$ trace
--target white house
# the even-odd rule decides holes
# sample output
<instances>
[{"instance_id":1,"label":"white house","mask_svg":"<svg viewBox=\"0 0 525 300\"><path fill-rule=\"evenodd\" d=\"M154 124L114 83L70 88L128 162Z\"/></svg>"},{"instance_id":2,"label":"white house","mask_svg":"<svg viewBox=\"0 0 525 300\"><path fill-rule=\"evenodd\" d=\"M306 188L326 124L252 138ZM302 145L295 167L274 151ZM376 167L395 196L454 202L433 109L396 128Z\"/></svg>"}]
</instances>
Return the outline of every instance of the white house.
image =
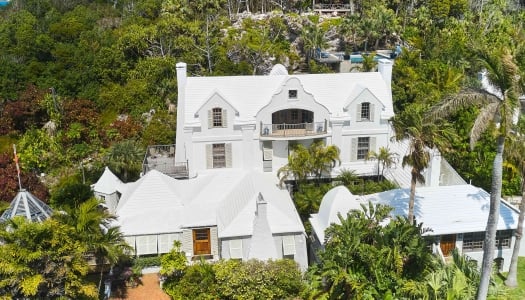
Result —
<instances>
[{"instance_id":1,"label":"white house","mask_svg":"<svg viewBox=\"0 0 525 300\"><path fill-rule=\"evenodd\" d=\"M180 241L189 261L203 257L210 260L227 259L276 259L287 258L294 259L304 271L307 267L306 237L304 228L288 192L277 187L274 175L256 171L247 171L238 169L205 171L195 178L181 180L175 179L155 170L149 172L135 182L118 186L122 196L118 200L115 213L118 217L118 222L127 241L135 250L136 255L145 255L166 253L172 248L174 239Z\"/></svg>"},{"instance_id":2,"label":"white house","mask_svg":"<svg viewBox=\"0 0 525 300\"><path fill-rule=\"evenodd\" d=\"M423 223L423 227L432 230L423 234L432 237L434 244L434 251L442 257L450 255L451 250L456 248L478 262L482 262L485 229L489 211L490 195L482 189L471 185L452 185L454 186L422 187L416 189L416 193L414 215L418 223ZM328 192L323 198L318 214L312 214L310 220L313 230L314 248L318 249L325 244L325 230L333 223L339 223L338 213L345 218L349 210L356 209L361 209L360 204L365 204L369 202L385 204L394 208L392 215L407 216L410 189L396 189L379 193L361 196L352 195L344 186L339 186ZM501 200L495 255L496 260L500 263L501 270L508 271L515 240L513 233L517 229L519 212L504 200Z\"/></svg>"},{"instance_id":3,"label":"white house","mask_svg":"<svg viewBox=\"0 0 525 300\"><path fill-rule=\"evenodd\" d=\"M270 74L265 76L188 77L185 63L177 63L178 96L176 148L174 160L177 165L187 164L189 178L204 170L218 168L234 168L275 173L279 168L287 163L290 146L298 142L308 146L315 140L323 140L327 145L334 144L341 149L341 167L355 170L357 174L373 174L376 169L373 164L364 162L366 154L389 144L390 132L389 120L393 115L391 84L392 62L386 58L378 61L380 72L289 75L282 65L275 66Z\"/></svg>"}]
</instances>

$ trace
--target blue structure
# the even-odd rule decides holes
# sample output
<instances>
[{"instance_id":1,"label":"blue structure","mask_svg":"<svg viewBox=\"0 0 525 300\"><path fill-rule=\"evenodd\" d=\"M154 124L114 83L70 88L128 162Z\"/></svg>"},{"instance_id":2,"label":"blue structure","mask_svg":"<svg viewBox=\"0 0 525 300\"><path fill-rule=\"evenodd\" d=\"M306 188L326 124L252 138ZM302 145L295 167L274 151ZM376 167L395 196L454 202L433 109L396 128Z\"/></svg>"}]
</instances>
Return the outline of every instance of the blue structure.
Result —
<instances>
[{"instance_id":1,"label":"blue structure","mask_svg":"<svg viewBox=\"0 0 525 300\"><path fill-rule=\"evenodd\" d=\"M8 5L10 1L8 0L0 0L0 7L3 7Z\"/></svg>"}]
</instances>

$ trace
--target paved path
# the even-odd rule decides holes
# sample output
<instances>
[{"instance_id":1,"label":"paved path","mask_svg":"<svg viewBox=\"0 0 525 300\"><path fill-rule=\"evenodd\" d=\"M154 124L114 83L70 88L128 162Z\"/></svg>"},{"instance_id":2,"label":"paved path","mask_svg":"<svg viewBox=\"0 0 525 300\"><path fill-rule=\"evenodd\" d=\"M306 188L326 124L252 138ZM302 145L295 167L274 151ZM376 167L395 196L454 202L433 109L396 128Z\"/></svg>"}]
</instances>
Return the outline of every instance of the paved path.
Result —
<instances>
[{"instance_id":1,"label":"paved path","mask_svg":"<svg viewBox=\"0 0 525 300\"><path fill-rule=\"evenodd\" d=\"M141 284L134 288L127 288L127 294L125 298L114 297L110 298L115 300L119 299L140 300L170 300L170 297L161 290L159 285L159 281L158 274L154 273L149 274L144 274L141 278Z\"/></svg>"}]
</instances>

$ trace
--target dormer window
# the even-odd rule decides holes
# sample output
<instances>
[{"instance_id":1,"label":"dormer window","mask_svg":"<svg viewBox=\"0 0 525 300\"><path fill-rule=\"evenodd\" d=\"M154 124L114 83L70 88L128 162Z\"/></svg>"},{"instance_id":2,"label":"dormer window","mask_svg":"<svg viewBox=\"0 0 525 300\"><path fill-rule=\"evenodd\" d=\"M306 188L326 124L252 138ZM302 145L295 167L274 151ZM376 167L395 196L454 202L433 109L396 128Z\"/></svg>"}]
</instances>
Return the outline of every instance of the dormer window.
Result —
<instances>
[{"instance_id":1,"label":"dormer window","mask_svg":"<svg viewBox=\"0 0 525 300\"><path fill-rule=\"evenodd\" d=\"M288 90L288 98L291 99L297 99L297 90Z\"/></svg>"},{"instance_id":2,"label":"dormer window","mask_svg":"<svg viewBox=\"0 0 525 300\"><path fill-rule=\"evenodd\" d=\"M227 111L219 107L215 107L208 111L208 120L209 128L217 128L226 127L227 121L226 112Z\"/></svg>"},{"instance_id":3,"label":"dormer window","mask_svg":"<svg viewBox=\"0 0 525 300\"><path fill-rule=\"evenodd\" d=\"M357 105L357 121L373 121L373 115L374 105L369 102L364 102L362 103Z\"/></svg>"},{"instance_id":4,"label":"dormer window","mask_svg":"<svg viewBox=\"0 0 525 300\"><path fill-rule=\"evenodd\" d=\"M361 120L370 120L370 103L366 102L365 102L361 104Z\"/></svg>"}]
</instances>

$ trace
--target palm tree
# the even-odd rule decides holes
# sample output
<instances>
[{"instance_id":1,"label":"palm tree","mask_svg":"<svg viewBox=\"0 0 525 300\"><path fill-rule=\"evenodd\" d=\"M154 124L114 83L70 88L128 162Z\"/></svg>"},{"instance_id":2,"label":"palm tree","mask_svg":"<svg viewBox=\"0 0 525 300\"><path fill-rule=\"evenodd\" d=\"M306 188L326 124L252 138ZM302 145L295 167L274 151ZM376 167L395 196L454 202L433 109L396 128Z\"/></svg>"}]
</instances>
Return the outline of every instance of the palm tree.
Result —
<instances>
[{"instance_id":1,"label":"palm tree","mask_svg":"<svg viewBox=\"0 0 525 300\"><path fill-rule=\"evenodd\" d=\"M425 107L416 104L408 105L402 113L398 114L391 119L394 132L394 139L399 142L404 141L408 141L409 145L408 152L402 159L402 167L408 166L412 167L411 172L411 181L408 214L408 219L411 224L414 222L414 212L415 190L417 183L424 183L425 179L422 173L429 165L430 159L429 149L442 148L447 144L447 138L454 136L449 126L433 122L424 116L427 112Z\"/></svg>"},{"instance_id":2,"label":"palm tree","mask_svg":"<svg viewBox=\"0 0 525 300\"><path fill-rule=\"evenodd\" d=\"M108 264L110 269L122 258L124 257L134 249L127 244L121 231L119 226L113 226L101 231L101 234L90 236L89 248L93 253L100 269L100 277L98 286L98 290L100 291L102 284L104 265Z\"/></svg>"},{"instance_id":3,"label":"palm tree","mask_svg":"<svg viewBox=\"0 0 525 300\"><path fill-rule=\"evenodd\" d=\"M320 51L325 48L328 44L325 36L326 32L319 24L311 24L313 25L306 26L302 32L301 38L303 45L303 50L305 53L308 60L313 57L316 50Z\"/></svg>"},{"instance_id":4,"label":"palm tree","mask_svg":"<svg viewBox=\"0 0 525 300\"><path fill-rule=\"evenodd\" d=\"M476 49L475 53L478 61L486 72L491 91L485 89L475 88L466 89L447 98L433 109L432 116L438 118L448 116L459 109L475 105L482 106L471 130L470 137L470 143L472 150L482 133L486 131L492 121L499 123L496 135L496 154L493 164L490 203L484 246L480 284L478 288L477 299L486 299L492 270L495 243L501 196L503 156L505 141L509 136L512 125L512 119L518 108L519 103L518 98L522 90L520 71L515 58L517 48L514 53L508 48L497 48L493 50L483 49Z\"/></svg>"},{"instance_id":5,"label":"palm tree","mask_svg":"<svg viewBox=\"0 0 525 300\"><path fill-rule=\"evenodd\" d=\"M522 179L521 185L522 195L522 199L525 199L525 139L522 135L511 140L505 153L507 157L507 161L511 162L518 169ZM510 287L515 287L518 285L517 280L517 270L521 239L523 234L523 221L525 218L525 201L521 200L519 207L520 214L518 220L518 226L515 235L516 237L514 245L513 253L511 258L509 272L505 284Z\"/></svg>"},{"instance_id":6,"label":"palm tree","mask_svg":"<svg viewBox=\"0 0 525 300\"><path fill-rule=\"evenodd\" d=\"M285 180L293 178L299 186L303 183L310 177L314 177L319 185L323 174L329 173L333 167L340 163L340 159L339 157L340 151L338 147L334 145L330 145L326 146L322 140L314 142L307 148L301 144L293 145L293 151L288 158L288 164L282 167L278 170L277 175L280 179L280 185L282 186Z\"/></svg>"},{"instance_id":7,"label":"palm tree","mask_svg":"<svg viewBox=\"0 0 525 300\"><path fill-rule=\"evenodd\" d=\"M101 202L97 198L92 198L74 208L66 207L64 212L53 216L60 222L72 226L75 230L78 240L86 244L88 253L94 255L97 263L101 271L99 285L99 291L101 286L104 268L104 264L109 264L110 269L121 258L131 251L131 247L127 245L118 226L112 226L112 222L116 220L115 216L111 214L101 206Z\"/></svg>"},{"instance_id":8,"label":"palm tree","mask_svg":"<svg viewBox=\"0 0 525 300\"><path fill-rule=\"evenodd\" d=\"M367 153L365 160L377 160L377 172L378 180L382 181L384 176L384 172L385 168L389 168L396 163L397 158L397 154L390 151L388 147L380 147L379 152L371 151ZM381 166L381 172L379 171Z\"/></svg>"},{"instance_id":9,"label":"palm tree","mask_svg":"<svg viewBox=\"0 0 525 300\"><path fill-rule=\"evenodd\" d=\"M110 152L107 157L108 164L115 172L121 175L124 182L127 182L131 177L135 177L135 174L138 175L144 155L144 152L142 148L136 141L132 140L126 140L115 144L111 147ZM134 175L130 177L130 173Z\"/></svg>"}]
</instances>

